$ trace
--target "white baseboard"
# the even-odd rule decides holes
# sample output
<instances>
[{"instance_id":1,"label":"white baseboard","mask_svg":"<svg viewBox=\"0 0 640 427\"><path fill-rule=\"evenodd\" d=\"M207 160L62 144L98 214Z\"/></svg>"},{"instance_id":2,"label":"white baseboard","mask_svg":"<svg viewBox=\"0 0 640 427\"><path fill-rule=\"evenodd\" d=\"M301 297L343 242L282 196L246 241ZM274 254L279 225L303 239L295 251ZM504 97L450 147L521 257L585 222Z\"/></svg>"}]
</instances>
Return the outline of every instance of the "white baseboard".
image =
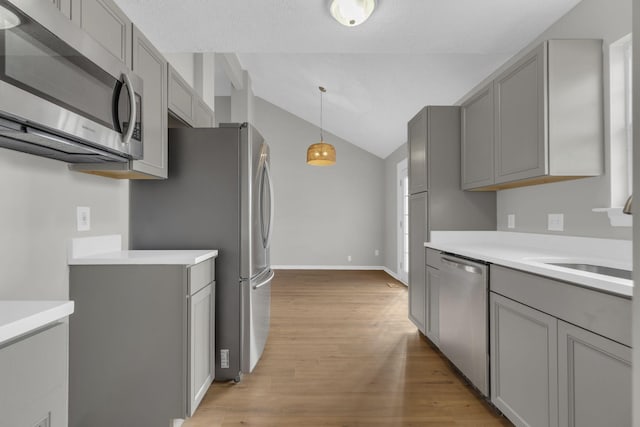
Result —
<instances>
[{"instance_id":1,"label":"white baseboard","mask_svg":"<svg viewBox=\"0 0 640 427\"><path fill-rule=\"evenodd\" d=\"M408 284L403 281L396 273L386 267L383 267L383 270L392 277L406 286L408 286Z\"/></svg>"},{"instance_id":2,"label":"white baseboard","mask_svg":"<svg viewBox=\"0 0 640 427\"><path fill-rule=\"evenodd\" d=\"M367 266L345 265L272 265L271 268L275 270L337 270L384 270L384 266Z\"/></svg>"}]
</instances>

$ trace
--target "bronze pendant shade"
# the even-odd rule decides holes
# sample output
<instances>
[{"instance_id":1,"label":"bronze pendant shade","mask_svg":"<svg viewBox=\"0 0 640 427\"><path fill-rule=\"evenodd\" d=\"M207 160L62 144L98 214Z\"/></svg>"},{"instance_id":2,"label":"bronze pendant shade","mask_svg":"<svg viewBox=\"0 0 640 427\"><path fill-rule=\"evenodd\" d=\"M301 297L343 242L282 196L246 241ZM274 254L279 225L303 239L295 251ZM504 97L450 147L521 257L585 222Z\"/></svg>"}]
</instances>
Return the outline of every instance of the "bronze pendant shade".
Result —
<instances>
[{"instance_id":1,"label":"bronze pendant shade","mask_svg":"<svg viewBox=\"0 0 640 427\"><path fill-rule=\"evenodd\" d=\"M321 93L320 100L320 142L310 145L307 150L307 162L309 165L320 166L326 166L335 164L336 160L336 151L333 145L325 142L323 137L322 120L322 96L327 90L323 87L319 87L320 93Z\"/></svg>"}]
</instances>

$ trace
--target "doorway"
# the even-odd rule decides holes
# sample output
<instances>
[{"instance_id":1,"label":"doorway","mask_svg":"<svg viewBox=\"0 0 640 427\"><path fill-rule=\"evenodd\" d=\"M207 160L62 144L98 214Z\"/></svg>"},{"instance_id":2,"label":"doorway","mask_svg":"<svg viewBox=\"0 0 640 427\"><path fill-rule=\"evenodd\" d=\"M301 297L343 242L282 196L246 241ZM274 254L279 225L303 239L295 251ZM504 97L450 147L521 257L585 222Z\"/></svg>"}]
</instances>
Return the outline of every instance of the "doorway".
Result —
<instances>
[{"instance_id":1,"label":"doorway","mask_svg":"<svg viewBox=\"0 0 640 427\"><path fill-rule=\"evenodd\" d=\"M409 205L408 172L408 167L407 158L397 163L397 227L397 269L400 280L408 285L409 257L409 215L408 211Z\"/></svg>"}]
</instances>

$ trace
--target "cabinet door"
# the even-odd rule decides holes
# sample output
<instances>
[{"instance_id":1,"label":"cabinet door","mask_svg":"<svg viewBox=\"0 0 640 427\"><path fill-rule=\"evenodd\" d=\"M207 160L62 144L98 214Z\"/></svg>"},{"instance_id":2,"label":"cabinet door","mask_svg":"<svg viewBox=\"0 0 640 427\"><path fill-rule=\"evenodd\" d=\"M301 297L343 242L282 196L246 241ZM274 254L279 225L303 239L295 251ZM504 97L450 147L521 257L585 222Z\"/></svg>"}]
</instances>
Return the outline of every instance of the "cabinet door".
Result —
<instances>
[{"instance_id":1,"label":"cabinet door","mask_svg":"<svg viewBox=\"0 0 640 427\"><path fill-rule=\"evenodd\" d=\"M144 80L144 93L142 109L143 125L142 133L144 142L143 159L134 161L132 165L134 170L150 175L166 179L168 175L167 160L167 142L168 138L167 123L167 63L162 55L144 36L137 27L133 26L133 71Z\"/></svg>"},{"instance_id":2,"label":"cabinet door","mask_svg":"<svg viewBox=\"0 0 640 427\"><path fill-rule=\"evenodd\" d=\"M189 405L188 414L192 416L206 393L213 380L215 367L213 362L214 346L214 310L213 287L211 283L190 297L189 354Z\"/></svg>"},{"instance_id":3,"label":"cabinet door","mask_svg":"<svg viewBox=\"0 0 640 427\"><path fill-rule=\"evenodd\" d=\"M194 118L195 126L193 127L202 128L207 128L214 127L214 113L208 105L202 99L198 97L194 97L196 104L194 108L195 110L195 120Z\"/></svg>"},{"instance_id":4,"label":"cabinet door","mask_svg":"<svg viewBox=\"0 0 640 427\"><path fill-rule=\"evenodd\" d=\"M490 297L490 333L491 359L491 400L511 422L519 426L558 426L557 357L557 322L556 318L491 292Z\"/></svg>"},{"instance_id":5,"label":"cabinet door","mask_svg":"<svg viewBox=\"0 0 640 427\"><path fill-rule=\"evenodd\" d=\"M0 426L68 427L68 324L59 323L54 326L0 348Z\"/></svg>"},{"instance_id":6,"label":"cabinet door","mask_svg":"<svg viewBox=\"0 0 640 427\"><path fill-rule=\"evenodd\" d=\"M499 183L524 179L547 174L545 122L546 118L546 44L543 44L508 69L495 80L495 182Z\"/></svg>"},{"instance_id":7,"label":"cabinet door","mask_svg":"<svg viewBox=\"0 0 640 427\"><path fill-rule=\"evenodd\" d=\"M65 16L70 19L71 19L71 0L47 0L51 2L52 2L55 7Z\"/></svg>"},{"instance_id":8,"label":"cabinet door","mask_svg":"<svg viewBox=\"0 0 640 427\"><path fill-rule=\"evenodd\" d=\"M562 321L558 321L559 397L560 426L598 427L603 426L632 426L632 383L631 348Z\"/></svg>"},{"instance_id":9,"label":"cabinet door","mask_svg":"<svg viewBox=\"0 0 640 427\"><path fill-rule=\"evenodd\" d=\"M196 102L194 98L196 96L194 91L190 86L170 64L168 67L168 109L173 113L181 120L190 126L194 125L195 114L194 109Z\"/></svg>"},{"instance_id":10,"label":"cabinet door","mask_svg":"<svg viewBox=\"0 0 640 427\"><path fill-rule=\"evenodd\" d=\"M131 22L112 0L72 0L71 19L114 55L131 69L132 27Z\"/></svg>"},{"instance_id":11,"label":"cabinet door","mask_svg":"<svg viewBox=\"0 0 640 427\"><path fill-rule=\"evenodd\" d=\"M426 309L425 305L426 297L425 256L425 251L424 242L427 241L428 231L427 222L428 218L427 214L428 210L428 194L425 192L410 196L409 201L409 317L423 334L426 332Z\"/></svg>"},{"instance_id":12,"label":"cabinet door","mask_svg":"<svg viewBox=\"0 0 640 427\"><path fill-rule=\"evenodd\" d=\"M425 300L426 314L425 318L426 324L426 335L434 344L439 345L439 300L440 274L439 270L435 268L427 266L426 269L426 288L425 292L426 302Z\"/></svg>"},{"instance_id":13,"label":"cabinet door","mask_svg":"<svg viewBox=\"0 0 640 427\"><path fill-rule=\"evenodd\" d=\"M409 193L412 194L428 190L428 173L427 169L428 161L427 128L428 116L427 108L423 108L419 113L408 122L408 146L409 162L408 166L409 178Z\"/></svg>"},{"instance_id":14,"label":"cabinet door","mask_svg":"<svg viewBox=\"0 0 640 427\"><path fill-rule=\"evenodd\" d=\"M461 164L462 168L461 185L463 189L471 189L494 184L494 105L493 82L479 90L479 91L461 106Z\"/></svg>"}]
</instances>

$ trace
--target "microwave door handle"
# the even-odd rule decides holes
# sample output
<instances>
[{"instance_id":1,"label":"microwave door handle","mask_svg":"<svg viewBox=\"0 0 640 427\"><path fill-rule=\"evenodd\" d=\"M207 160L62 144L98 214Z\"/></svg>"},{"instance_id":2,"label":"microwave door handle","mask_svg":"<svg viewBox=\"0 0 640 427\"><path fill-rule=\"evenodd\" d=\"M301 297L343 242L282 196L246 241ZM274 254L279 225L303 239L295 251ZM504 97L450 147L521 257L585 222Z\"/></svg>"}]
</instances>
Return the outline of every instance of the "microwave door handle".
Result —
<instances>
[{"instance_id":1,"label":"microwave door handle","mask_svg":"<svg viewBox=\"0 0 640 427\"><path fill-rule=\"evenodd\" d=\"M137 114L137 107L135 99L135 94L133 85L128 75L124 73L122 75L124 82L127 87L129 93L130 113L129 125L126 132L123 136L122 141L124 144L128 144L132 137L134 131L136 118Z\"/></svg>"}]
</instances>

